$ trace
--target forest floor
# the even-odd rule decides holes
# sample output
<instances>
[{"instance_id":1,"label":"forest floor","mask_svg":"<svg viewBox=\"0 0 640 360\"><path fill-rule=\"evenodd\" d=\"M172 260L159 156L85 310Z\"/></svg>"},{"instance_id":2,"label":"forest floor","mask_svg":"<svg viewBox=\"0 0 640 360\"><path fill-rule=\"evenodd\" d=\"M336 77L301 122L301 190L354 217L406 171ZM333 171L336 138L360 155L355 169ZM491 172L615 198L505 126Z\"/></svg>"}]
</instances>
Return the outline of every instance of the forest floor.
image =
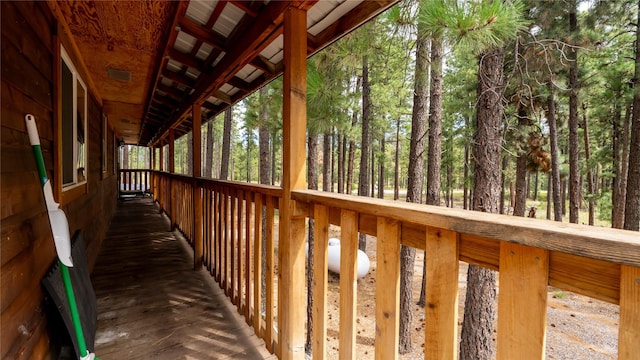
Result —
<instances>
[{"instance_id":1,"label":"forest floor","mask_svg":"<svg viewBox=\"0 0 640 360\"><path fill-rule=\"evenodd\" d=\"M617 359L617 333L619 318L619 306L549 287L548 293L546 359L566 359L576 360ZM357 302L357 349L358 359L374 359L375 321L375 308L376 242L375 237L368 236L366 252L371 262L370 273L358 281ZM338 359L339 313L339 275L330 272L328 283L328 313L327 354L330 359ZM412 338L413 352L400 356L402 360L424 359L423 351L425 320L424 309L416 305L413 310ZM414 304L417 302L421 288L424 251L417 250L413 283ZM461 262L459 280L459 330L462 323L466 285L467 264ZM339 237L339 227L331 226L330 237Z\"/></svg>"}]
</instances>

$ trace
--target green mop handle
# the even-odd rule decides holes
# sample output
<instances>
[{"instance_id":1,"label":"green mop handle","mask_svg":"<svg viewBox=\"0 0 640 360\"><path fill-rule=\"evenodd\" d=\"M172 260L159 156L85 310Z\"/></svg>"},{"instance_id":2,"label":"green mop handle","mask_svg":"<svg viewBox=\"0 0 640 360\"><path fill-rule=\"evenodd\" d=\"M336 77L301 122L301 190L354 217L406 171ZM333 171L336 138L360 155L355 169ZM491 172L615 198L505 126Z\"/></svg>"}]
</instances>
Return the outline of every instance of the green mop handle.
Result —
<instances>
[{"instance_id":1,"label":"green mop handle","mask_svg":"<svg viewBox=\"0 0 640 360\"><path fill-rule=\"evenodd\" d=\"M58 261L71 314L73 324L80 353L81 359L86 358L90 355L87 349L82 328L79 314L69 272L68 266L63 263L58 255ZM25 117L26 125L35 158L41 184L44 189L48 181L38 133L35 121L35 117L28 113ZM52 225L52 231L55 238L55 231ZM49 209L51 204L47 204ZM50 216L50 225L52 220ZM57 210L63 213L62 210Z\"/></svg>"}]
</instances>

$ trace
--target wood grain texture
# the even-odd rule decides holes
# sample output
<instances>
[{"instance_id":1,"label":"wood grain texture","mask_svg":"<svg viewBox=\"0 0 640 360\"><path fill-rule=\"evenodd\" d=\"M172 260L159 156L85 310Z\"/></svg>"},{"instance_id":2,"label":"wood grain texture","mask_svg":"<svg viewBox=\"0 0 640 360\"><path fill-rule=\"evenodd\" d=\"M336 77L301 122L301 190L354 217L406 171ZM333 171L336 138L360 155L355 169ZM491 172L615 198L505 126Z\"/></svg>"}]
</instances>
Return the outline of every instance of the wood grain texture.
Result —
<instances>
[{"instance_id":1,"label":"wood grain texture","mask_svg":"<svg viewBox=\"0 0 640 360\"><path fill-rule=\"evenodd\" d=\"M376 304L375 358L379 360L398 359L399 326L400 286L400 227L397 221L379 217L377 223L378 241L377 245L376 292Z\"/></svg>"},{"instance_id":2,"label":"wood grain texture","mask_svg":"<svg viewBox=\"0 0 640 360\"><path fill-rule=\"evenodd\" d=\"M329 225L328 216L329 212L325 206L318 205L314 207L314 217L315 221L314 226L313 273L313 325L312 332L313 336L312 351L312 359L323 360L327 358L327 321L328 313L327 308L328 274L328 231Z\"/></svg>"},{"instance_id":3,"label":"wood grain texture","mask_svg":"<svg viewBox=\"0 0 640 360\"><path fill-rule=\"evenodd\" d=\"M640 353L640 270L639 267L622 266L620 282L620 319L618 339L618 359L623 360L629 360L636 359Z\"/></svg>"},{"instance_id":4,"label":"wood grain texture","mask_svg":"<svg viewBox=\"0 0 640 360\"><path fill-rule=\"evenodd\" d=\"M283 190L280 211L278 260L278 343L281 360L304 359L306 299L301 295L305 289L305 219L296 217L294 211L295 205L291 198L291 190L306 188L306 155L305 142L300 140L306 138L306 36L298 36L306 31L307 12L287 5L284 11L284 58L285 68L283 76L283 135L282 186ZM275 22L269 19L269 15L265 14L254 21L247 31L247 42L253 42L269 35L263 29L276 27ZM242 59L233 59L235 51L243 55L254 48L236 48L225 56L220 63L235 62ZM276 14L286 5L276 3L267 3L265 9L273 9ZM265 44L256 44L258 49ZM254 31L262 34L256 37Z\"/></svg>"},{"instance_id":5,"label":"wood grain texture","mask_svg":"<svg viewBox=\"0 0 640 360\"><path fill-rule=\"evenodd\" d=\"M548 251L541 249L510 243L502 242L500 250L499 292L498 299L498 322L497 359L504 360L517 358L522 359L537 359L541 360L545 358L548 268L549 262Z\"/></svg>"},{"instance_id":6,"label":"wood grain texture","mask_svg":"<svg viewBox=\"0 0 640 360\"><path fill-rule=\"evenodd\" d=\"M253 258L253 325L255 334L260 334L260 330L263 322L261 312L262 314L262 279L263 275L262 268L262 263L267 260L262 258L262 254L263 244L262 239L264 230L262 226L263 208L263 196L260 194L255 194L254 217L253 250L254 257Z\"/></svg>"},{"instance_id":7,"label":"wood grain texture","mask_svg":"<svg viewBox=\"0 0 640 360\"><path fill-rule=\"evenodd\" d=\"M139 354L156 359L172 359L183 358L206 359L233 358L262 359L270 357L257 339L228 302L222 290L212 283L205 271L193 272L190 254L170 230L170 224L148 197L121 202L100 254L93 276L93 281L98 301L98 327L96 353L107 359L123 359L132 358Z\"/></svg>"},{"instance_id":8,"label":"wood grain texture","mask_svg":"<svg viewBox=\"0 0 640 360\"><path fill-rule=\"evenodd\" d=\"M314 203L376 216L383 215L401 221L451 230L463 234L471 234L488 239L501 240L544 249L634 266L640 266L640 239L635 232L622 230L517 217L418 204L399 202L309 190L295 190L292 196L297 201Z\"/></svg>"},{"instance_id":9,"label":"wood grain texture","mask_svg":"<svg viewBox=\"0 0 640 360\"><path fill-rule=\"evenodd\" d=\"M425 359L457 359L458 355L458 274L459 270L458 251L458 236L455 232L428 227L426 234L426 272L427 276L426 283L425 315L426 319L425 330L425 343L424 347Z\"/></svg>"},{"instance_id":10,"label":"wood grain texture","mask_svg":"<svg viewBox=\"0 0 640 360\"><path fill-rule=\"evenodd\" d=\"M343 360L356 359L356 328L357 306L357 254L358 246L357 215L354 211L342 210L341 223L340 262L340 300L339 317L340 321L339 354L339 359Z\"/></svg>"}]
</instances>

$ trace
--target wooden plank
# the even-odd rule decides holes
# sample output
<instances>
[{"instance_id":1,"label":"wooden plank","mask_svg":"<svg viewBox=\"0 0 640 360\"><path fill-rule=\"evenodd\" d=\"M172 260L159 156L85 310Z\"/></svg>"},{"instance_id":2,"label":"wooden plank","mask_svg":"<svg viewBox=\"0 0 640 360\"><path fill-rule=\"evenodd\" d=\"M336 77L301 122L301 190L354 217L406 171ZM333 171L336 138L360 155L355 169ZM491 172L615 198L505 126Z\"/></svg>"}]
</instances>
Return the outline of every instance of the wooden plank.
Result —
<instances>
[{"instance_id":1,"label":"wooden plank","mask_svg":"<svg viewBox=\"0 0 640 360\"><path fill-rule=\"evenodd\" d=\"M262 234L263 230L262 226L263 202L263 196L260 194L256 194L255 197L254 218L253 256L253 293L254 297L253 310L253 322L254 332L259 335L262 324L261 307L262 309L262 260L262 251L263 247L262 240Z\"/></svg>"},{"instance_id":2,"label":"wooden plank","mask_svg":"<svg viewBox=\"0 0 640 360\"><path fill-rule=\"evenodd\" d=\"M357 307L357 254L358 246L357 215L354 211L343 210L341 224L340 263L340 306L339 313L340 323L339 352L339 359L343 360L356 359L356 329Z\"/></svg>"},{"instance_id":3,"label":"wooden plank","mask_svg":"<svg viewBox=\"0 0 640 360\"><path fill-rule=\"evenodd\" d=\"M594 259L558 252L550 252L549 285L615 304L619 304L620 286L620 265L606 261Z\"/></svg>"},{"instance_id":4,"label":"wooden plank","mask_svg":"<svg viewBox=\"0 0 640 360\"><path fill-rule=\"evenodd\" d=\"M275 218L274 213L274 201L276 201L273 197L267 196L266 201L266 276L266 287L265 332L264 340L267 348L270 352L274 353L273 334L273 309L274 303L273 299L274 285L274 223Z\"/></svg>"},{"instance_id":5,"label":"wooden plank","mask_svg":"<svg viewBox=\"0 0 640 360\"><path fill-rule=\"evenodd\" d=\"M399 325L400 287L400 227L397 221L378 216L377 232L378 236L377 245L376 294L376 307L375 358L379 360L398 359Z\"/></svg>"},{"instance_id":6,"label":"wooden plank","mask_svg":"<svg viewBox=\"0 0 640 360\"><path fill-rule=\"evenodd\" d=\"M291 196L297 201L317 203L365 214L375 215L383 213L396 220L451 230L463 234L469 234L495 240L504 240L525 245L623 264L640 267L640 238L636 233L623 230L549 221L472 211L370 198L308 190L295 190Z\"/></svg>"},{"instance_id":7,"label":"wooden plank","mask_svg":"<svg viewBox=\"0 0 640 360\"><path fill-rule=\"evenodd\" d=\"M251 317L251 298L250 294L251 288L251 231L252 230L251 223L251 219L252 211L251 213L253 199L252 198L253 193L247 192L245 194L245 265L245 274L244 278L245 290L245 303L244 316L247 324L251 325L250 319ZM260 257L260 255L254 255L254 257Z\"/></svg>"},{"instance_id":8,"label":"wooden plank","mask_svg":"<svg viewBox=\"0 0 640 360\"><path fill-rule=\"evenodd\" d=\"M547 292L549 256L547 250L506 242L502 242L500 250L500 268L499 277L497 360L520 359L544 359L545 355Z\"/></svg>"},{"instance_id":9,"label":"wooden plank","mask_svg":"<svg viewBox=\"0 0 640 360\"><path fill-rule=\"evenodd\" d=\"M283 167L282 194L280 210L279 234L280 238L278 252L279 261L278 306L278 343L281 360L304 359L306 298L301 295L305 290L305 220L294 216L294 203L291 197L291 190L306 188L306 85L306 37L299 34L306 34L307 24L307 11L288 6L284 12L284 36L283 115ZM265 12L249 30L258 29L268 17ZM266 8L279 8L280 4L268 3ZM230 53L221 62L226 61ZM247 58L245 62L249 62L251 58Z\"/></svg>"},{"instance_id":10,"label":"wooden plank","mask_svg":"<svg viewBox=\"0 0 640 360\"><path fill-rule=\"evenodd\" d=\"M640 352L640 267L622 266L621 270L620 285L620 319L618 339L618 359L623 360L628 360L637 359Z\"/></svg>"},{"instance_id":11,"label":"wooden plank","mask_svg":"<svg viewBox=\"0 0 640 360\"><path fill-rule=\"evenodd\" d=\"M314 208L314 231L313 268L313 321L312 334L313 338L312 347L312 359L323 360L327 357L326 341L327 335L327 321L328 313L327 308L328 274L328 229L329 225L328 218L328 207L317 204Z\"/></svg>"},{"instance_id":12,"label":"wooden plank","mask_svg":"<svg viewBox=\"0 0 640 360\"><path fill-rule=\"evenodd\" d=\"M238 300L237 301L237 310L241 315L243 311L243 286L242 281L244 278L243 273L244 269L243 260L243 239L243 233L244 235L242 224L243 219L244 197L244 191L237 191L237 215L236 219L237 233L236 249L237 247L237 285L236 283Z\"/></svg>"},{"instance_id":13,"label":"wooden plank","mask_svg":"<svg viewBox=\"0 0 640 360\"><path fill-rule=\"evenodd\" d=\"M425 316L426 320L425 329L425 359L457 359L458 355L457 341L458 337L458 274L459 270L458 251L458 236L455 232L428 227L426 231L426 241L425 245L427 258L426 267L426 297Z\"/></svg>"}]
</instances>

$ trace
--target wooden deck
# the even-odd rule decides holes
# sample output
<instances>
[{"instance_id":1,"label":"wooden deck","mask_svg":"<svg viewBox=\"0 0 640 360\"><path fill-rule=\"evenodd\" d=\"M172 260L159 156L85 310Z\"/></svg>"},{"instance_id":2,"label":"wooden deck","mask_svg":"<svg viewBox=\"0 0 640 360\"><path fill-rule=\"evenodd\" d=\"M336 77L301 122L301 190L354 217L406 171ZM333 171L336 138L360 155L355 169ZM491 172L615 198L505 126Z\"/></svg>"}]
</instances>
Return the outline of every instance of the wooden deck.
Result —
<instances>
[{"instance_id":1,"label":"wooden deck","mask_svg":"<svg viewBox=\"0 0 640 360\"><path fill-rule=\"evenodd\" d=\"M220 289L205 271L192 271L193 260L186 243L171 232L168 219L158 213L158 208L149 197L120 200L109 231L100 251L92 277L98 304L98 317L95 352L102 360L119 359L266 359L276 358L267 352L262 341L256 337Z\"/></svg>"}]
</instances>

